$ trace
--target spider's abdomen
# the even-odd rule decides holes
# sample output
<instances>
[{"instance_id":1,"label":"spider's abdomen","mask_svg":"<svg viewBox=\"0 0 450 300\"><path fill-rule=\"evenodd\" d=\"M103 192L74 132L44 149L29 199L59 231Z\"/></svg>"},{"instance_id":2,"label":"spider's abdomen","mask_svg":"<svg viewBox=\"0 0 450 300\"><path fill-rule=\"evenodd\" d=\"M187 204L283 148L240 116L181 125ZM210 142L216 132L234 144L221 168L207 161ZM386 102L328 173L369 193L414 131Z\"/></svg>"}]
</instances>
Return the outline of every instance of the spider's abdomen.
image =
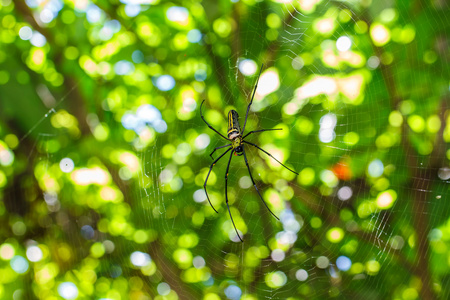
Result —
<instances>
[{"instance_id":1,"label":"spider's abdomen","mask_svg":"<svg viewBox=\"0 0 450 300\"><path fill-rule=\"evenodd\" d=\"M228 137L229 139L233 139L238 136L240 136L240 127L238 119L239 117L238 113L234 110L230 110L228 114Z\"/></svg>"}]
</instances>

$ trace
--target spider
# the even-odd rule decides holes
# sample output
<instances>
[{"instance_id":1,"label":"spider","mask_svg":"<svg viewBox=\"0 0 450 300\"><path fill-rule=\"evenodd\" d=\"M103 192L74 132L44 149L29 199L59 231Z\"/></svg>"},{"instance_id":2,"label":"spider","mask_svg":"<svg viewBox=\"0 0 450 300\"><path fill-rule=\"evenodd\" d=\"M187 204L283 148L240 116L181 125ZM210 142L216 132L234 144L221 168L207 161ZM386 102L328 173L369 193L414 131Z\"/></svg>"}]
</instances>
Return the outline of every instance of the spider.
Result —
<instances>
[{"instance_id":1,"label":"spider","mask_svg":"<svg viewBox=\"0 0 450 300\"><path fill-rule=\"evenodd\" d=\"M264 129L251 131L244 135L244 132L250 108L251 107L263 66L262 64L253 92L250 103L249 102L243 127L241 131L238 119L239 117L238 113L234 110L230 110L228 114L228 127L227 138L211 126L204 118L202 112L202 106L205 101L203 100L200 107L200 114L202 119L208 126L211 129L216 133L231 143L226 145L215 148L210 155L214 162L211 165L204 184L204 189L209 203L215 212L218 213L210 201L206 188L209 176L215 164L227 153L231 150L225 177L225 194L227 207L233 226L240 241L243 242L243 240L239 234L232 217L228 201L227 192L227 183L230 165L233 153L237 156L243 156L252 182L261 200L272 215L278 220L279 219L270 209L262 197L258 189L252 176L250 168L247 159L244 146L245 144L250 145L260 150L271 157L288 170L298 175L300 175L286 166L279 161L272 155L255 144L252 143L245 140L246 137L253 133L276 130L282 130L281 128L273 129ZM216 150L227 147L230 147L215 160L212 156Z\"/></svg>"}]
</instances>

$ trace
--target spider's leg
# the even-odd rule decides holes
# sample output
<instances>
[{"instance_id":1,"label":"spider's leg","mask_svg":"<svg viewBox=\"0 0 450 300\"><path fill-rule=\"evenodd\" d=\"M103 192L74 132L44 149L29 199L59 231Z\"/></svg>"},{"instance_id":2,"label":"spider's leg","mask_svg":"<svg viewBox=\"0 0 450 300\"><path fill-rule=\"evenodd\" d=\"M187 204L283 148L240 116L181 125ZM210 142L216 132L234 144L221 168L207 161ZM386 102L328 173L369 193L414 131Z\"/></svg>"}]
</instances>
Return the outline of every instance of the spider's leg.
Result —
<instances>
[{"instance_id":1,"label":"spider's leg","mask_svg":"<svg viewBox=\"0 0 450 300\"><path fill-rule=\"evenodd\" d=\"M245 143L253 146L262 151L271 157L284 167L290 171L298 175L299 175L298 173L292 170L283 164L279 161L273 156L269 153L258 146L252 143L246 141L242 141Z\"/></svg>"},{"instance_id":2,"label":"spider's leg","mask_svg":"<svg viewBox=\"0 0 450 300\"><path fill-rule=\"evenodd\" d=\"M202 114L202 109L201 109L203 104L205 100L203 100L200 107L200 114L202 119L208 126L208 127L224 138L224 139L229 140L228 138L227 138L211 126L205 119Z\"/></svg>"},{"instance_id":3,"label":"spider's leg","mask_svg":"<svg viewBox=\"0 0 450 300\"><path fill-rule=\"evenodd\" d=\"M262 64L260 70L255 86L253 90L253 94L252 95L251 100L247 108L246 116L245 119L243 128L241 134L243 134L244 133L247 120L250 108L252 104L253 100L258 84L258 83L264 64Z\"/></svg>"},{"instance_id":4,"label":"spider's leg","mask_svg":"<svg viewBox=\"0 0 450 300\"><path fill-rule=\"evenodd\" d=\"M270 209L262 197L256 185L252 176L251 172L247 159L244 147L243 148L244 159L249 172L250 177L255 188L260 198L266 207L273 216L278 220L280 219L270 210Z\"/></svg>"},{"instance_id":5,"label":"spider's leg","mask_svg":"<svg viewBox=\"0 0 450 300\"><path fill-rule=\"evenodd\" d=\"M263 132L266 131L281 130L282 130L282 128L278 128L276 129L266 129L251 131L244 136L243 139L244 139L249 135L253 133Z\"/></svg>"},{"instance_id":6,"label":"spider's leg","mask_svg":"<svg viewBox=\"0 0 450 300\"><path fill-rule=\"evenodd\" d=\"M207 199L209 203L215 212L217 213L219 212L215 209L210 200L206 189L207 182L210 174L212 170L212 169L216 163L218 161L229 151L232 149L231 147L226 151L213 162L210 167L209 171L205 180L204 187L205 193L207 197Z\"/></svg>"},{"instance_id":7,"label":"spider's leg","mask_svg":"<svg viewBox=\"0 0 450 300\"><path fill-rule=\"evenodd\" d=\"M212 156L215 151L222 148L229 146L231 146L231 144L226 145L222 146L221 146L214 149L214 150L210 155L213 160L214 160L213 156Z\"/></svg>"},{"instance_id":8,"label":"spider's leg","mask_svg":"<svg viewBox=\"0 0 450 300\"><path fill-rule=\"evenodd\" d=\"M233 219L231 213L228 201L227 192L227 184L229 168L233 154L234 150L233 150L230 155L229 161L227 167L225 179L225 190L226 202L227 206L230 216L232 223L237 234L242 243L243 241L238 232Z\"/></svg>"}]
</instances>

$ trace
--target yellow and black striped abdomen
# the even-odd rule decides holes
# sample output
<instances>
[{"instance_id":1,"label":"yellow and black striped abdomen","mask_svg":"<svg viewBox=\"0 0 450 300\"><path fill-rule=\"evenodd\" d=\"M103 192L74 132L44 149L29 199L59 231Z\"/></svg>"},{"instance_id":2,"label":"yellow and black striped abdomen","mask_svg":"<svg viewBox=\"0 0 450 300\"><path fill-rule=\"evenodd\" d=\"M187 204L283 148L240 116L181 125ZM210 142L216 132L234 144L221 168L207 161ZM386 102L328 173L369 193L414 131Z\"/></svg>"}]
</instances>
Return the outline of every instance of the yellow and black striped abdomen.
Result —
<instances>
[{"instance_id":1,"label":"yellow and black striped abdomen","mask_svg":"<svg viewBox=\"0 0 450 300\"><path fill-rule=\"evenodd\" d=\"M238 113L234 110L230 110L228 114L228 138L231 139L235 138L235 137L240 135L240 127L238 119L239 117Z\"/></svg>"}]
</instances>

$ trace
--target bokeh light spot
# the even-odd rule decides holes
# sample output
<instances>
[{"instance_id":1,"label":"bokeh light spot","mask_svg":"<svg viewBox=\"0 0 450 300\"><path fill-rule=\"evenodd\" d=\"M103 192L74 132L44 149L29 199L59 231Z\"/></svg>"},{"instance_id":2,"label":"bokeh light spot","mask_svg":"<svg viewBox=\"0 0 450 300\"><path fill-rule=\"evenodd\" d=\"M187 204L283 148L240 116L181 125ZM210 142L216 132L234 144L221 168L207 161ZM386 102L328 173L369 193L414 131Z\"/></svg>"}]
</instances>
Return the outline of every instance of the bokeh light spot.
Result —
<instances>
[{"instance_id":1,"label":"bokeh light spot","mask_svg":"<svg viewBox=\"0 0 450 300\"><path fill-rule=\"evenodd\" d=\"M27 248L26 253L27 258L32 262L36 262L40 261L43 257L43 253L41 249L37 246L32 246Z\"/></svg>"},{"instance_id":2,"label":"bokeh light spot","mask_svg":"<svg viewBox=\"0 0 450 300\"><path fill-rule=\"evenodd\" d=\"M228 299L234 300L238 300L241 299L242 291L238 286L234 285L231 285L227 287L224 292Z\"/></svg>"},{"instance_id":3,"label":"bokeh light spot","mask_svg":"<svg viewBox=\"0 0 450 300\"><path fill-rule=\"evenodd\" d=\"M383 25L378 23L374 23L371 27L370 32L371 37L375 45L380 47L386 45L384 44L388 43L391 37L390 35L390 31Z\"/></svg>"},{"instance_id":4,"label":"bokeh light spot","mask_svg":"<svg viewBox=\"0 0 450 300\"><path fill-rule=\"evenodd\" d=\"M425 121L421 116L417 115L413 115L409 117L408 116L407 122L411 129L415 132L423 132L425 128Z\"/></svg>"},{"instance_id":5,"label":"bokeh light spot","mask_svg":"<svg viewBox=\"0 0 450 300\"><path fill-rule=\"evenodd\" d=\"M207 200L205 192L203 189L198 189L200 190L196 190L193 195L194 201L198 203L205 202L203 201Z\"/></svg>"},{"instance_id":6,"label":"bokeh light spot","mask_svg":"<svg viewBox=\"0 0 450 300\"><path fill-rule=\"evenodd\" d=\"M181 23L182 23L186 22L189 16L189 13L187 9L183 7L173 6L168 9L166 13L167 17L170 21Z\"/></svg>"},{"instance_id":7,"label":"bokeh light spot","mask_svg":"<svg viewBox=\"0 0 450 300\"><path fill-rule=\"evenodd\" d=\"M303 269L299 269L298 271L297 269L295 276L297 280L302 281L306 281L308 277L308 273L307 271Z\"/></svg>"},{"instance_id":8,"label":"bokeh light spot","mask_svg":"<svg viewBox=\"0 0 450 300\"><path fill-rule=\"evenodd\" d=\"M277 262L283 261L285 258L285 254L283 250L279 249L274 249L271 254L272 259Z\"/></svg>"},{"instance_id":9,"label":"bokeh light spot","mask_svg":"<svg viewBox=\"0 0 450 300\"><path fill-rule=\"evenodd\" d=\"M272 288L278 288L286 284L287 280L287 277L284 272L280 271L278 271L271 273L267 274L265 280L267 285Z\"/></svg>"},{"instance_id":10,"label":"bokeh light spot","mask_svg":"<svg viewBox=\"0 0 450 300\"><path fill-rule=\"evenodd\" d=\"M121 60L114 64L114 70L117 75L127 75L133 72L134 70L134 65L130 62L125 60Z\"/></svg>"},{"instance_id":11,"label":"bokeh light spot","mask_svg":"<svg viewBox=\"0 0 450 300\"><path fill-rule=\"evenodd\" d=\"M369 164L368 169L368 174L372 177L376 178L381 176L383 174L384 170L384 166L381 160L377 159L375 159Z\"/></svg>"},{"instance_id":12,"label":"bokeh light spot","mask_svg":"<svg viewBox=\"0 0 450 300\"><path fill-rule=\"evenodd\" d=\"M336 227L329 229L326 235L328 240L333 243L337 243L341 241L342 240L344 236L344 232L341 228L337 227Z\"/></svg>"},{"instance_id":13,"label":"bokeh light spot","mask_svg":"<svg viewBox=\"0 0 450 300\"><path fill-rule=\"evenodd\" d=\"M204 134L200 134L195 140L195 145L198 150L202 150L206 148L209 144L210 142L210 137L205 132Z\"/></svg>"},{"instance_id":14,"label":"bokeh light spot","mask_svg":"<svg viewBox=\"0 0 450 300\"><path fill-rule=\"evenodd\" d=\"M343 271L346 271L350 269L352 265L351 259L345 256L339 256L336 261L336 265L338 268L339 269Z\"/></svg>"},{"instance_id":15,"label":"bokeh light spot","mask_svg":"<svg viewBox=\"0 0 450 300\"><path fill-rule=\"evenodd\" d=\"M373 260L366 262L366 270L367 274L372 275L376 275L379 271L381 267L380 263L374 260Z\"/></svg>"},{"instance_id":16,"label":"bokeh light spot","mask_svg":"<svg viewBox=\"0 0 450 300\"><path fill-rule=\"evenodd\" d=\"M257 69L257 65L256 64L253 60L249 59L244 59L239 62L239 68L240 72L246 76L250 76L256 73Z\"/></svg>"},{"instance_id":17,"label":"bokeh light spot","mask_svg":"<svg viewBox=\"0 0 450 300\"><path fill-rule=\"evenodd\" d=\"M193 266L198 269L200 269L204 267L205 267L206 263L203 257L199 256L195 256L197 257L194 257L193 262Z\"/></svg>"},{"instance_id":18,"label":"bokeh light spot","mask_svg":"<svg viewBox=\"0 0 450 300\"><path fill-rule=\"evenodd\" d=\"M351 198L353 193L353 192L351 188L347 186L344 186L339 189L337 194L339 199L343 201L345 201Z\"/></svg>"},{"instance_id":19,"label":"bokeh light spot","mask_svg":"<svg viewBox=\"0 0 450 300\"><path fill-rule=\"evenodd\" d=\"M175 84L175 81L173 77L169 75L163 75L159 77L158 77L156 81L156 86L159 90L164 91L168 91L174 88Z\"/></svg>"},{"instance_id":20,"label":"bokeh light spot","mask_svg":"<svg viewBox=\"0 0 450 300\"><path fill-rule=\"evenodd\" d=\"M261 75L256 92L259 96L259 97L263 97L279 89L280 83L279 76L277 71L269 69Z\"/></svg>"},{"instance_id":21,"label":"bokeh light spot","mask_svg":"<svg viewBox=\"0 0 450 300\"><path fill-rule=\"evenodd\" d=\"M336 42L336 48L340 51L342 52L350 50L351 46L352 46L352 42L350 38L346 36L342 36L338 38Z\"/></svg>"},{"instance_id":22,"label":"bokeh light spot","mask_svg":"<svg viewBox=\"0 0 450 300\"><path fill-rule=\"evenodd\" d=\"M300 184L307 186L308 186L314 183L315 179L315 173L314 169L307 167L309 168L304 168L300 173L299 180Z\"/></svg>"},{"instance_id":23,"label":"bokeh light spot","mask_svg":"<svg viewBox=\"0 0 450 300\"><path fill-rule=\"evenodd\" d=\"M28 26L23 26L19 31L19 37L23 40L27 40L31 39L32 35L32 29Z\"/></svg>"},{"instance_id":24,"label":"bokeh light spot","mask_svg":"<svg viewBox=\"0 0 450 300\"><path fill-rule=\"evenodd\" d=\"M324 269L328 267L330 263L329 259L328 258L324 256L321 256L316 259L316 266L319 268Z\"/></svg>"},{"instance_id":25,"label":"bokeh light spot","mask_svg":"<svg viewBox=\"0 0 450 300\"><path fill-rule=\"evenodd\" d=\"M59 295L65 299L74 299L78 297L79 292L77 287L74 283L70 282L62 282L58 287L58 291Z\"/></svg>"},{"instance_id":26,"label":"bokeh light spot","mask_svg":"<svg viewBox=\"0 0 450 300\"><path fill-rule=\"evenodd\" d=\"M126 13L128 17L133 17L137 16L140 12L141 10L140 5L127 4L125 7L125 13Z\"/></svg>"},{"instance_id":27,"label":"bokeh light spot","mask_svg":"<svg viewBox=\"0 0 450 300\"><path fill-rule=\"evenodd\" d=\"M9 260L14 257L15 251L14 247L10 244L6 243L0 246L0 257L4 260Z\"/></svg>"},{"instance_id":28,"label":"bokeh light spot","mask_svg":"<svg viewBox=\"0 0 450 300\"><path fill-rule=\"evenodd\" d=\"M62 172L66 173L70 173L74 168L74 163L72 159L68 158L63 158L60 162L60 168Z\"/></svg>"},{"instance_id":29,"label":"bokeh light spot","mask_svg":"<svg viewBox=\"0 0 450 300\"><path fill-rule=\"evenodd\" d=\"M105 253L105 248L103 244L99 242L95 242L91 247L90 251L92 256L96 258L98 258L102 257Z\"/></svg>"},{"instance_id":30,"label":"bokeh light spot","mask_svg":"<svg viewBox=\"0 0 450 300\"><path fill-rule=\"evenodd\" d=\"M138 267L143 267L148 265L151 261L151 260L150 256L146 253L145 253L138 251L134 251L130 256L130 260L132 264Z\"/></svg>"},{"instance_id":31,"label":"bokeh light spot","mask_svg":"<svg viewBox=\"0 0 450 300\"><path fill-rule=\"evenodd\" d=\"M10 264L11 267L16 273L21 274L22 274L28 271L29 265L28 261L23 257L19 255L16 255L11 259Z\"/></svg>"},{"instance_id":32,"label":"bokeh light spot","mask_svg":"<svg viewBox=\"0 0 450 300\"><path fill-rule=\"evenodd\" d=\"M397 198L397 194L394 190L390 189L392 190L388 190L379 194L376 201L378 208L383 209L387 209L392 207L394 202Z\"/></svg>"},{"instance_id":33,"label":"bokeh light spot","mask_svg":"<svg viewBox=\"0 0 450 300\"><path fill-rule=\"evenodd\" d=\"M163 295L161 296L166 296L170 293L171 289L169 285L167 283L163 282L159 284L158 284L157 288L158 294Z\"/></svg>"},{"instance_id":34,"label":"bokeh light spot","mask_svg":"<svg viewBox=\"0 0 450 300\"><path fill-rule=\"evenodd\" d=\"M187 38L190 43L197 43L201 41L202 36L201 32L197 29L193 29L189 31L187 35Z\"/></svg>"}]
</instances>

